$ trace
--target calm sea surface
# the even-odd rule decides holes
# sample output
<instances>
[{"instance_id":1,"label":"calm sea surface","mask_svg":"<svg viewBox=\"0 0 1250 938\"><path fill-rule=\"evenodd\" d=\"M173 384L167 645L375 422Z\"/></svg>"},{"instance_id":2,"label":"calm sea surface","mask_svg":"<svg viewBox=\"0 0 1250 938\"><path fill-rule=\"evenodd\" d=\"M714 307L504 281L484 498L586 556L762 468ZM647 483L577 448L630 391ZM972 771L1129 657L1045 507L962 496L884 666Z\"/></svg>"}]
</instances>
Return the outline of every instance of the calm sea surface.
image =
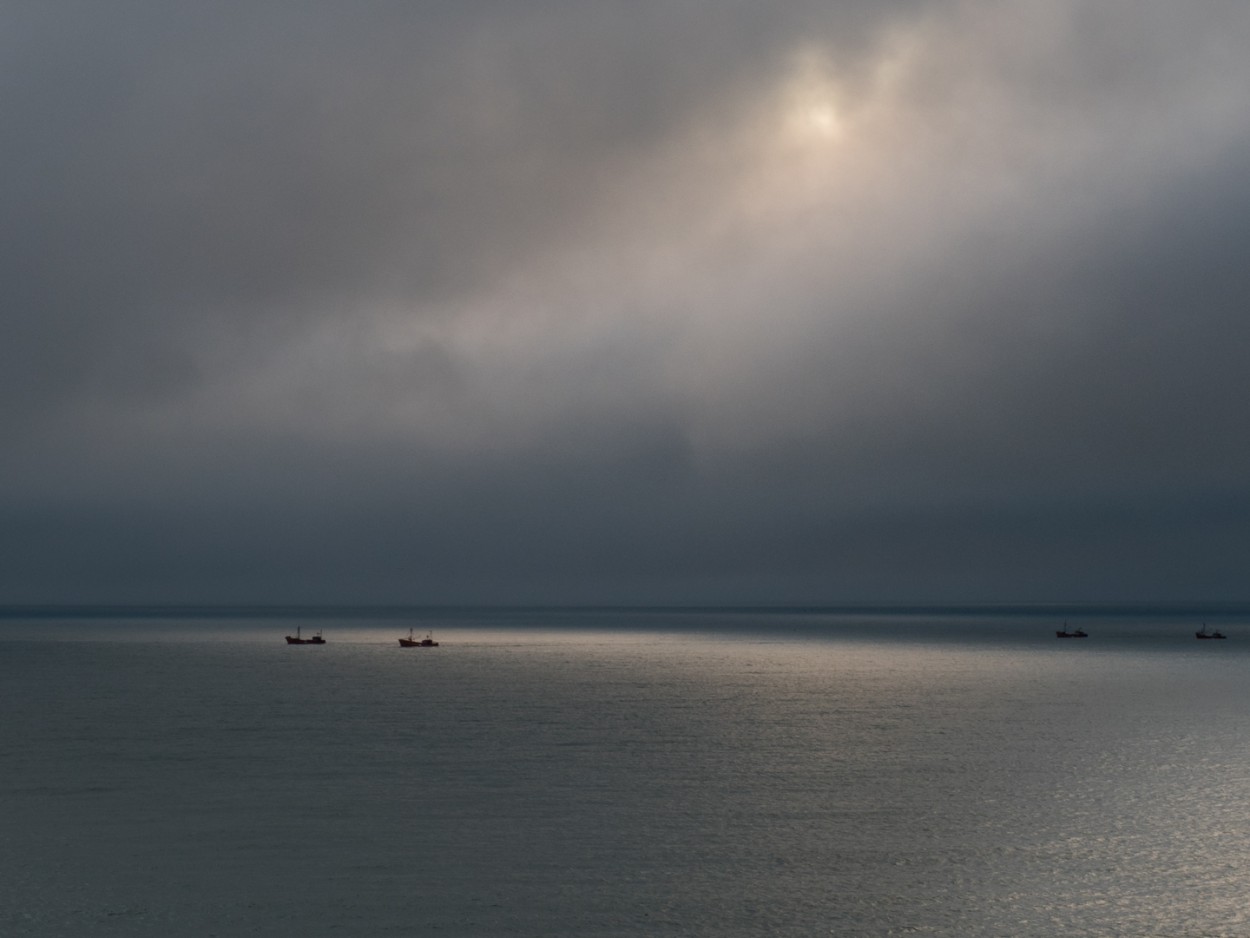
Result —
<instances>
[{"instance_id":1,"label":"calm sea surface","mask_svg":"<svg viewBox=\"0 0 1250 938\"><path fill-rule=\"evenodd\" d=\"M0 936L759 936L1250 936L1250 621L1231 615L1214 622L1230 639L1198 643L1193 616L1114 614L1079 619L1089 639L1055 640L1056 617L1016 612L668 612L562 611L429 613L408 618L2 618L0 626ZM401 649L395 639L433 628L438 649ZM326 646L286 646L281 637L324 628Z\"/></svg>"}]
</instances>

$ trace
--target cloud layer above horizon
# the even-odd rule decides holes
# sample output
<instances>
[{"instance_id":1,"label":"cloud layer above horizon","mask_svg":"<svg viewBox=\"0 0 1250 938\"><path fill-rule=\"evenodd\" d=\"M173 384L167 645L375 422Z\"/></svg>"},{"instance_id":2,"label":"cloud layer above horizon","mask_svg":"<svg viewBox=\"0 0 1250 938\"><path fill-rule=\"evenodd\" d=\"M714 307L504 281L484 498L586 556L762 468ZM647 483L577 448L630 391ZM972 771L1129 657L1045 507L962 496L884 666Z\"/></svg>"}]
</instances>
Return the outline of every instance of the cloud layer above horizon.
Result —
<instances>
[{"instance_id":1,"label":"cloud layer above horizon","mask_svg":"<svg viewBox=\"0 0 1250 938\"><path fill-rule=\"evenodd\" d=\"M1154 0L976 0L528 2L95 4L60 0L3 11L3 294L0 602L766 602L1240 599L1250 549L1250 368L1250 59L1250 6L1217 0L1183 8Z\"/></svg>"}]
</instances>

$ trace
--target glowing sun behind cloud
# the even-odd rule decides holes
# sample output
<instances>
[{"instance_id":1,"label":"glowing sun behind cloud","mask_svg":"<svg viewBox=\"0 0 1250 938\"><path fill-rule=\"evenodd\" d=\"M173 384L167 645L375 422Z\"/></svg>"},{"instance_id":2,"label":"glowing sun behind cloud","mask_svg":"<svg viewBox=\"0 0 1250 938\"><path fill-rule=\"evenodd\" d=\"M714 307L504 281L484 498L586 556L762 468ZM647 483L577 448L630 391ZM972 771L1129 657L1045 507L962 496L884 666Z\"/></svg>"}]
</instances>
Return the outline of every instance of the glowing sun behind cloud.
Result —
<instances>
[{"instance_id":1,"label":"glowing sun behind cloud","mask_svg":"<svg viewBox=\"0 0 1250 938\"><path fill-rule=\"evenodd\" d=\"M797 115L805 130L813 136L829 139L833 139L841 136L843 128L839 114L831 103L812 103L805 112Z\"/></svg>"},{"instance_id":2,"label":"glowing sun behind cloud","mask_svg":"<svg viewBox=\"0 0 1250 938\"><path fill-rule=\"evenodd\" d=\"M838 105L839 90L832 76L832 68L827 56L816 50L806 50L796 55L791 73L783 88L782 111L788 137L797 142L819 142L839 140L844 135L845 125Z\"/></svg>"}]
</instances>

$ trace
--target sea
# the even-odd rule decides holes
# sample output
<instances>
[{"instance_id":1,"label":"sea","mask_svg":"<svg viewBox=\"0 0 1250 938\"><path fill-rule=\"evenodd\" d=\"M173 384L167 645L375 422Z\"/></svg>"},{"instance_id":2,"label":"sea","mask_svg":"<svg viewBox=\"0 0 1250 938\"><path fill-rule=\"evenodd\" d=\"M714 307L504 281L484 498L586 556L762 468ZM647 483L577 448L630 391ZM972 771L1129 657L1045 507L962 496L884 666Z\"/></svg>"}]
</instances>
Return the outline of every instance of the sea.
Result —
<instances>
[{"instance_id":1,"label":"sea","mask_svg":"<svg viewBox=\"0 0 1250 938\"><path fill-rule=\"evenodd\" d=\"M602 936L1250 936L1250 608L1016 607L780 609L7 609L0 617L0 936L445 936L451 938ZM440 643L434 648L400 648L409 628ZM324 633L325 645L287 645L294 631ZM1065 622L1088 638L1056 639ZM1195 640L1204 623L1227 639Z\"/></svg>"}]
</instances>

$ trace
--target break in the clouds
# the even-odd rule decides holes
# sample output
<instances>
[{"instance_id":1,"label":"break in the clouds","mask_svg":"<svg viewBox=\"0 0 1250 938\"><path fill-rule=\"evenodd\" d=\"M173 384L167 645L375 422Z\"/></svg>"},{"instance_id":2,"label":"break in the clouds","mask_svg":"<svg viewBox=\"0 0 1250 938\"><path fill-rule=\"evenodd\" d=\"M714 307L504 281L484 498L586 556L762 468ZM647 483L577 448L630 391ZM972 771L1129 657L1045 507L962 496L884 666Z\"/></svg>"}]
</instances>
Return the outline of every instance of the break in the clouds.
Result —
<instances>
[{"instance_id":1,"label":"break in the clouds","mask_svg":"<svg viewBox=\"0 0 1250 938\"><path fill-rule=\"evenodd\" d=\"M1249 269L1250 212L1250 10L1238 2L898 0L894 2L775 2L73 3L66 0L2 12L0 427L2 601L851 601L1241 598L1250 532Z\"/></svg>"}]
</instances>

